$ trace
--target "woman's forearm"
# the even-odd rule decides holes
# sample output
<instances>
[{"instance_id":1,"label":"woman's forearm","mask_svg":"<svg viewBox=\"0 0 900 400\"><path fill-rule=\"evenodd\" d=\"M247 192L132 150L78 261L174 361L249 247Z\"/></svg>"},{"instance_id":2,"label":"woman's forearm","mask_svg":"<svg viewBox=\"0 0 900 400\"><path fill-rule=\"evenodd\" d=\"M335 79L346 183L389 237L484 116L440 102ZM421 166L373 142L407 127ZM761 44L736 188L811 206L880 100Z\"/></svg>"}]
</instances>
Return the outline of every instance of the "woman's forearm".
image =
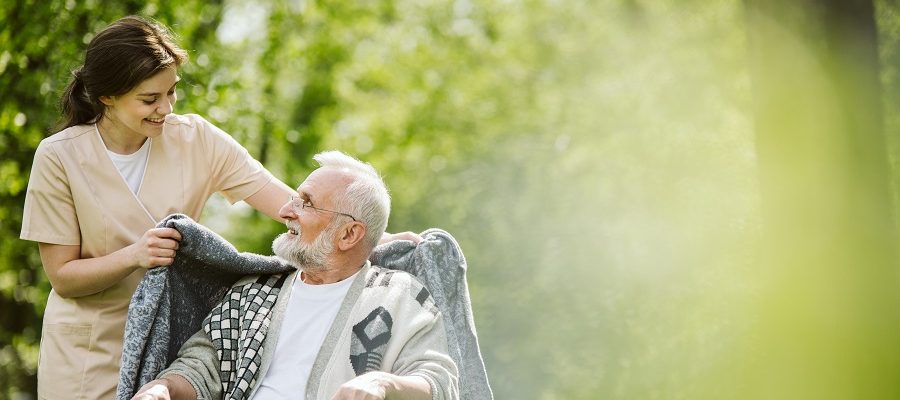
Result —
<instances>
[{"instance_id":1,"label":"woman's forearm","mask_svg":"<svg viewBox=\"0 0 900 400\"><path fill-rule=\"evenodd\" d=\"M131 262L127 247L102 257L88 258L80 258L80 246L71 246L40 243L39 247L45 270L52 286L58 295L65 298L75 298L95 294L111 287L138 269L139 267Z\"/></svg>"}]
</instances>

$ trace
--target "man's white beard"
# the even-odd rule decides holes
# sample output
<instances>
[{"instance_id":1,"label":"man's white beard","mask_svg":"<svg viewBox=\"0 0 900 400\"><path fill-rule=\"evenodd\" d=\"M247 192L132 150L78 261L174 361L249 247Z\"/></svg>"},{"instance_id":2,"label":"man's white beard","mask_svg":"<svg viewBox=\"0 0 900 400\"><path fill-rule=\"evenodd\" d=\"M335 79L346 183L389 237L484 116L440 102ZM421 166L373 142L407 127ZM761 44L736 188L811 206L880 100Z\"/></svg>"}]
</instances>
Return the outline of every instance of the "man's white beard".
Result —
<instances>
[{"instance_id":1,"label":"man's white beard","mask_svg":"<svg viewBox=\"0 0 900 400\"><path fill-rule=\"evenodd\" d=\"M319 271L327 269L325 265L327 258L333 251L333 246L330 240L334 232L330 225L316 237L312 244L306 244L301 241L302 234L299 224L292 226L297 232L297 236L292 241L288 233L283 233L276 238L273 242L272 248L275 254L284 259L289 263L305 271Z\"/></svg>"}]
</instances>

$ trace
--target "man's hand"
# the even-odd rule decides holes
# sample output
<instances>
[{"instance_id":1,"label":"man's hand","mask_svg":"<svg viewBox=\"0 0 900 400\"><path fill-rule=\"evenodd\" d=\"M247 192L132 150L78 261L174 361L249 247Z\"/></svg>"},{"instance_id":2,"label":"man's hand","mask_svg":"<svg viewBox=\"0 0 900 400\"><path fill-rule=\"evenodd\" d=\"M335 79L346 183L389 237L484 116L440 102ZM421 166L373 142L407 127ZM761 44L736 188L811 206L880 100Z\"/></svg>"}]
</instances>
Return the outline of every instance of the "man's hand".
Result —
<instances>
[{"instance_id":1,"label":"man's hand","mask_svg":"<svg viewBox=\"0 0 900 400\"><path fill-rule=\"evenodd\" d=\"M140 388L137 394L130 400L161 400L184 399L197 399L197 394L191 384L182 376L175 374L167 374L161 378L149 382Z\"/></svg>"},{"instance_id":2,"label":"man's hand","mask_svg":"<svg viewBox=\"0 0 900 400\"><path fill-rule=\"evenodd\" d=\"M380 371L372 371L359 376L343 384L332 398L332 400L383 400L389 397L393 399L414 399L431 400L431 388L429 384L424 378L417 376L400 376Z\"/></svg>"},{"instance_id":3,"label":"man's hand","mask_svg":"<svg viewBox=\"0 0 900 400\"><path fill-rule=\"evenodd\" d=\"M167 381L163 379L160 379L149 382L138 390L138 392L131 400L171 400L171 399L167 385L166 386Z\"/></svg>"},{"instance_id":4,"label":"man's hand","mask_svg":"<svg viewBox=\"0 0 900 400\"><path fill-rule=\"evenodd\" d=\"M386 398L387 394L387 386L389 385L388 374L377 371L373 371L359 376L347 382L340 387L332 399L333 400L382 400Z\"/></svg>"}]
</instances>

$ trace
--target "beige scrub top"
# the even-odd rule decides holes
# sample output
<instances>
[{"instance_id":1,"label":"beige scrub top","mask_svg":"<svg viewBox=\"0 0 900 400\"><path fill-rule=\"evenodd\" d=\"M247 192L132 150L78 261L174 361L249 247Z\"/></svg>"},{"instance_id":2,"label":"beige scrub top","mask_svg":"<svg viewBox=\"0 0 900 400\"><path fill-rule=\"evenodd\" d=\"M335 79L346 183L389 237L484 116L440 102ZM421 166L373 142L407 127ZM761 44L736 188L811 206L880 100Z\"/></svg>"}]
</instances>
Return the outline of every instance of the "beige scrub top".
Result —
<instances>
[{"instance_id":1,"label":"beige scrub top","mask_svg":"<svg viewBox=\"0 0 900 400\"><path fill-rule=\"evenodd\" d=\"M230 136L197 115L169 115L160 136L152 140L146 170L139 191L136 195L131 191L109 157L95 124L68 128L43 140L36 151L26 196L21 239L64 245L80 245L82 259L107 255L137 241L143 233L169 214L182 212L197 221L205 204L214 192L220 192L232 203L245 199L275 180L270 173ZM43 399L111 399L115 397L128 304L145 271L141 269L102 292L78 298L63 298L51 289L43 321L38 372L38 398Z\"/></svg>"}]
</instances>

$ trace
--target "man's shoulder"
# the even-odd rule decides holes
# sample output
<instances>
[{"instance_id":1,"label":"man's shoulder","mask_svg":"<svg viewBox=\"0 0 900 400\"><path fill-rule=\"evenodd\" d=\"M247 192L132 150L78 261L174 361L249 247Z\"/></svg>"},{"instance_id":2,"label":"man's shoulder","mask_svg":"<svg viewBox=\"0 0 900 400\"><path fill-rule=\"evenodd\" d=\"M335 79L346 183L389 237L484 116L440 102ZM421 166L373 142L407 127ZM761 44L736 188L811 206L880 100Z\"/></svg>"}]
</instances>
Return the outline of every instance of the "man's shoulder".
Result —
<instances>
[{"instance_id":1,"label":"man's shoulder","mask_svg":"<svg viewBox=\"0 0 900 400\"><path fill-rule=\"evenodd\" d=\"M433 298L427 286L414 275L407 272L376 266L372 266L367 273L365 280L364 293L369 293L370 298L378 298L382 304L392 304L404 307L411 306L416 309L422 306L434 315L439 314Z\"/></svg>"},{"instance_id":2,"label":"man's shoulder","mask_svg":"<svg viewBox=\"0 0 900 400\"><path fill-rule=\"evenodd\" d=\"M237 280L231 287L232 291L238 291L243 290L249 287L258 286L282 287L285 281L289 280L290 276L296 273L296 271L289 271L287 272L272 274L262 274L246 275Z\"/></svg>"},{"instance_id":3,"label":"man's shoulder","mask_svg":"<svg viewBox=\"0 0 900 400\"><path fill-rule=\"evenodd\" d=\"M365 282L365 287L370 288L383 287L400 289L405 288L420 287L424 286L420 280L415 276L407 272L398 270L391 269L375 265L372 265L366 273Z\"/></svg>"}]
</instances>

